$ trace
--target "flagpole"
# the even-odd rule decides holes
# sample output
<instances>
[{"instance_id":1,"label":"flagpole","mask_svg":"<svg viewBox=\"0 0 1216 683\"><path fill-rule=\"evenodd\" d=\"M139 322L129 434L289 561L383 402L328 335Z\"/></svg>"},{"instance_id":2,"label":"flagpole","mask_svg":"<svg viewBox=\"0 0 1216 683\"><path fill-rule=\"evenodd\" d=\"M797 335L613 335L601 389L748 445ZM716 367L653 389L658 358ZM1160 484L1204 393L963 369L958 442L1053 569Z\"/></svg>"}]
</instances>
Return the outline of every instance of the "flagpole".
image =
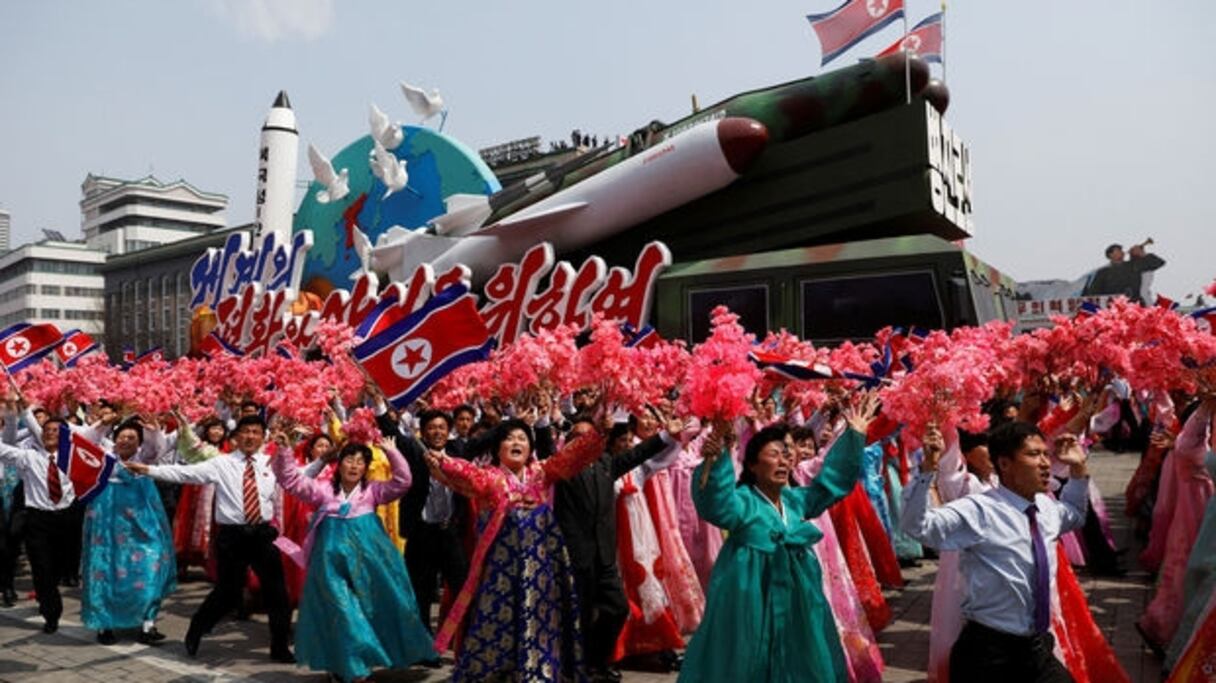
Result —
<instances>
[{"instance_id":1,"label":"flagpole","mask_svg":"<svg viewBox=\"0 0 1216 683\"><path fill-rule=\"evenodd\" d=\"M941 59L942 75L942 82L946 84L946 11L947 5L946 0L942 0L941 5L942 19L941 17L942 45L942 55Z\"/></svg>"},{"instance_id":2,"label":"flagpole","mask_svg":"<svg viewBox=\"0 0 1216 683\"><path fill-rule=\"evenodd\" d=\"M910 61L910 53L905 42L909 33L907 9L905 6L902 18L903 18L904 38L901 42L901 46L905 59L905 81L906 103L910 105L911 101Z\"/></svg>"}]
</instances>

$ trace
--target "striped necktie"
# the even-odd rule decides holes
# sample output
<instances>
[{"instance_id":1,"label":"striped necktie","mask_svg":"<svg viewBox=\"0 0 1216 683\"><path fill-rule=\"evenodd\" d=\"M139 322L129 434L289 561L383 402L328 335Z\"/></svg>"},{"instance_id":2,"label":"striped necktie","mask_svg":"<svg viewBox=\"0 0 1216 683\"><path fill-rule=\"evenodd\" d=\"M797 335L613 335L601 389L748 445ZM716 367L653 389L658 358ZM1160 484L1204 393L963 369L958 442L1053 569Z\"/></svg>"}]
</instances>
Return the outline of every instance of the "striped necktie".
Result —
<instances>
[{"instance_id":1,"label":"striped necktie","mask_svg":"<svg viewBox=\"0 0 1216 683\"><path fill-rule=\"evenodd\" d=\"M262 520L260 499L257 486L253 456L247 455L243 479L243 507L247 524L261 524Z\"/></svg>"},{"instance_id":2,"label":"striped necktie","mask_svg":"<svg viewBox=\"0 0 1216 683\"><path fill-rule=\"evenodd\" d=\"M47 482L48 495L53 504L58 504L62 498L62 486L60 478L60 471L52 455L48 463Z\"/></svg>"}]
</instances>

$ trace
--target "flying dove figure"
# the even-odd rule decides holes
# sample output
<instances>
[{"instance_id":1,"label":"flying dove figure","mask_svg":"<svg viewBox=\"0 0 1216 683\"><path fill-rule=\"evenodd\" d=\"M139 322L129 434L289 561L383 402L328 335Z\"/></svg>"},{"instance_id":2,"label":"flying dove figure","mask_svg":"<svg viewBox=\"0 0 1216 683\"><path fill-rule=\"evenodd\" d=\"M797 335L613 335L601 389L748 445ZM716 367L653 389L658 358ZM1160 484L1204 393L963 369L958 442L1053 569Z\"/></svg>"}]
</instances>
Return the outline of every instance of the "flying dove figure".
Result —
<instances>
[{"instance_id":1,"label":"flying dove figure","mask_svg":"<svg viewBox=\"0 0 1216 683\"><path fill-rule=\"evenodd\" d=\"M391 122L388 116L374 104L370 104L369 120L371 137L379 141L388 150L394 150L400 145L403 139L403 133L399 125Z\"/></svg>"},{"instance_id":2,"label":"flying dove figure","mask_svg":"<svg viewBox=\"0 0 1216 683\"><path fill-rule=\"evenodd\" d=\"M442 114L439 130L442 130L446 117L446 111L442 97L437 89L432 89L430 93L426 93L423 89L411 85L403 81L399 84L405 98L415 113L421 117L421 122L425 122L437 114Z\"/></svg>"},{"instance_id":3,"label":"flying dove figure","mask_svg":"<svg viewBox=\"0 0 1216 683\"><path fill-rule=\"evenodd\" d=\"M372 172L387 188L384 198L407 187L408 177L405 160L397 160L395 155L387 150L380 140L374 139L374 148L369 160Z\"/></svg>"},{"instance_id":4,"label":"flying dove figure","mask_svg":"<svg viewBox=\"0 0 1216 683\"><path fill-rule=\"evenodd\" d=\"M351 227L354 251L360 262L360 267L349 276L352 281L358 280L363 273L371 272L370 265L372 253L372 243L366 234L356 225Z\"/></svg>"},{"instance_id":5,"label":"flying dove figure","mask_svg":"<svg viewBox=\"0 0 1216 683\"><path fill-rule=\"evenodd\" d=\"M340 200L349 194L348 171L345 167L340 173L336 173L330 159L326 158L311 142L308 147L308 158L316 181L325 187L315 194L317 201L322 204Z\"/></svg>"}]
</instances>

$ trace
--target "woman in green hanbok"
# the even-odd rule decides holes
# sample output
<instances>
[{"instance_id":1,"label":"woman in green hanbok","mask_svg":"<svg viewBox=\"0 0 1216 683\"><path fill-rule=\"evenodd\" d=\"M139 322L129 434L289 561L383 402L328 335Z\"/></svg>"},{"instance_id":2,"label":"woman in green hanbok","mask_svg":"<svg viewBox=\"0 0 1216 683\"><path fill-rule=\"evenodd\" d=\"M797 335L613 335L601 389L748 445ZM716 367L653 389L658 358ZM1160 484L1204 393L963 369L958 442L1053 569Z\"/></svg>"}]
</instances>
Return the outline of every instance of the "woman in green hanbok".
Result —
<instances>
[{"instance_id":1,"label":"woman in green hanbok","mask_svg":"<svg viewBox=\"0 0 1216 683\"><path fill-rule=\"evenodd\" d=\"M724 429L716 428L703 449L706 458L693 477L693 500L700 516L729 534L711 573L705 618L689 644L679 681L822 682L848 680L846 663L831 610L823 592L821 570L811 546L823 537L811 520L849 493L860 476L866 428L877 410L877 398L867 394L845 413L850 428L838 439L826 457L821 472L809 486L793 489L788 484L793 465L781 428L764 428L745 445L744 471L736 485L730 454L723 453Z\"/></svg>"}]
</instances>

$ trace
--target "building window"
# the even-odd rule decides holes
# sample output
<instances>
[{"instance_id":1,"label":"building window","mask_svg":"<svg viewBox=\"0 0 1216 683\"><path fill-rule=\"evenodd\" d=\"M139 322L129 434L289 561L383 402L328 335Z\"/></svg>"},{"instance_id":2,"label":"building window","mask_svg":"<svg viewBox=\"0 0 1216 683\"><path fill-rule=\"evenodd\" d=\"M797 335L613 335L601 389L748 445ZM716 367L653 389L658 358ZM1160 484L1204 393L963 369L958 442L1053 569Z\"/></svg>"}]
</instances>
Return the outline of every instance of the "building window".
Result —
<instances>
[{"instance_id":1,"label":"building window","mask_svg":"<svg viewBox=\"0 0 1216 683\"><path fill-rule=\"evenodd\" d=\"M60 309L40 309L40 317L46 319L59 319L61 314Z\"/></svg>"},{"instance_id":2,"label":"building window","mask_svg":"<svg viewBox=\"0 0 1216 683\"><path fill-rule=\"evenodd\" d=\"M41 285L41 295L50 295L57 296L61 294L61 287L57 285Z\"/></svg>"},{"instance_id":3,"label":"building window","mask_svg":"<svg viewBox=\"0 0 1216 683\"><path fill-rule=\"evenodd\" d=\"M124 242L126 253L131 253L159 246L161 246L161 242L142 240L129 239Z\"/></svg>"},{"instance_id":4,"label":"building window","mask_svg":"<svg viewBox=\"0 0 1216 683\"><path fill-rule=\"evenodd\" d=\"M64 286L63 291L64 295L68 296L89 297L99 297L104 294L104 290L100 288L77 287L73 286ZM45 290L43 293L46 294Z\"/></svg>"}]
</instances>

